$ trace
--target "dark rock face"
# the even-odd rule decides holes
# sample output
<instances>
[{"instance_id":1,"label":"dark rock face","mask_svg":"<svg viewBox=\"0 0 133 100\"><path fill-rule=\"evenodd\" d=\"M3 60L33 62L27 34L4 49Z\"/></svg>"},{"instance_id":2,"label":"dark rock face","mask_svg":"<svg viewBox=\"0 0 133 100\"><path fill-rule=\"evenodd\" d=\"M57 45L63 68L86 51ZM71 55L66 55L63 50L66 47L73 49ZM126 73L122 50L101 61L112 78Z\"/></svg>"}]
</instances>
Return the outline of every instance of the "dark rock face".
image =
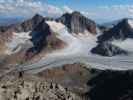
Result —
<instances>
[{"instance_id":1,"label":"dark rock face","mask_svg":"<svg viewBox=\"0 0 133 100\"><path fill-rule=\"evenodd\" d=\"M45 20L43 20L43 21L39 23L35 29L31 32L32 37L31 41L33 42L34 46L37 50L37 51L41 51L39 50L43 48L41 47L43 47L47 44L47 40L46 40L49 35L51 35L50 29L48 25L48 24L45 23Z\"/></svg>"},{"instance_id":2,"label":"dark rock face","mask_svg":"<svg viewBox=\"0 0 133 100\"><path fill-rule=\"evenodd\" d=\"M92 53L97 54L104 56L109 56L122 55L126 55L129 53L120 48L116 46L106 42L103 43L101 43L99 44L91 50Z\"/></svg>"},{"instance_id":3,"label":"dark rock face","mask_svg":"<svg viewBox=\"0 0 133 100\"><path fill-rule=\"evenodd\" d=\"M128 22L129 19L124 19L116 25L108 31L107 31L102 35L98 37L98 40L101 42L106 41L110 41L114 39L122 39L123 40L127 38L133 38L133 27L132 29Z\"/></svg>"},{"instance_id":4,"label":"dark rock face","mask_svg":"<svg viewBox=\"0 0 133 100\"><path fill-rule=\"evenodd\" d=\"M59 21L66 25L70 32L78 33L82 33L86 30L87 30L91 33L96 34L96 26L95 22L85 17L81 14L78 12L74 12L71 14L67 13L62 16L58 19L56 20Z\"/></svg>"},{"instance_id":5,"label":"dark rock face","mask_svg":"<svg viewBox=\"0 0 133 100\"><path fill-rule=\"evenodd\" d=\"M90 91L87 93L86 94L90 99L91 100L133 100L133 86L132 88L133 80L133 71L116 71L104 70L106 71L102 71L97 75L90 80L88 82L88 86L91 86L92 87Z\"/></svg>"},{"instance_id":6,"label":"dark rock face","mask_svg":"<svg viewBox=\"0 0 133 100\"><path fill-rule=\"evenodd\" d=\"M27 51L27 56L31 55L31 56L35 54L40 52L43 48L47 46L47 41L48 43L47 39L49 35L50 37L51 33L51 32L48 24L44 22L46 21L44 20L42 20L33 30L31 33L32 39L31 40L34 46Z\"/></svg>"}]
</instances>

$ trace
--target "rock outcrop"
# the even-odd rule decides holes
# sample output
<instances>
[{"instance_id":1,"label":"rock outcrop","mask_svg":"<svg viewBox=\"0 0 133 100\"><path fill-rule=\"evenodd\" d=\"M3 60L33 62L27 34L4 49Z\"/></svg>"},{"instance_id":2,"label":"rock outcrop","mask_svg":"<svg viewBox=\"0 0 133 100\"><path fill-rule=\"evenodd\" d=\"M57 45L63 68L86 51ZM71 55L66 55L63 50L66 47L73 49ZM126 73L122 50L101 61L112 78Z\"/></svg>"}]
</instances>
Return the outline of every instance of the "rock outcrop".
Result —
<instances>
[{"instance_id":1,"label":"rock outcrop","mask_svg":"<svg viewBox=\"0 0 133 100\"><path fill-rule=\"evenodd\" d=\"M33 50L37 50L35 51L40 52L41 49L46 46L48 41L47 42L47 37L51 35L52 34L49 27L47 23L45 23L45 20L42 20L33 30L31 33L32 38L31 39L31 40L33 44L34 45Z\"/></svg>"},{"instance_id":2,"label":"rock outcrop","mask_svg":"<svg viewBox=\"0 0 133 100\"><path fill-rule=\"evenodd\" d=\"M102 43L100 43L95 47L91 50L92 53L104 56L110 56L108 57L119 55L128 55L128 52L110 43L106 42Z\"/></svg>"},{"instance_id":3,"label":"rock outcrop","mask_svg":"<svg viewBox=\"0 0 133 100\"><path fill-rule=\"evenodd\" d=\"M59 18L56 20L62 22L63 24L67 26L67 27L70 32L77 33L78 34L79 33L83 33L87 30L89 32L93 34L96 34L96 26L95 22L89 19L84 16L79 12L76 11L70 14L68 13L63 14L60 18Z\"/></svg>"},{"instance_id":4,"label":"rock outcrop","mask_svg":"<svg viewBox=\"0 0 133 100\"><path fill-rule=\"evenodd\" d=\"M65 88L58 84L51 82L49 83L39 79L35 79L32 77L30 77L32 78L27 80L27 79L23 77L19 77L19 78L13 81L5 81L0 83L0 100L81 100L78 96L73 93L69 91ZM27 77L29 77L28 75Z\"/></svg>"},{"instance_id":5,"label":"rock outcrop","mask_svg":"<svg viewBox=\"0 0 133 100\"><path fill-rule=\"evenodd\" d=\"M67 64L55 67L50 69L51 68L44 70L40 71L42 72L37 73L37 75L45 80L50 81L52 80L54 82L60 84L64 87L68 88L68 90L72 91L77 94L79 95L83 95L88 89L86 83L87 85L88 78L89 78L93 75L90 75L89 69L88 69L84 66L87 66L81 63L74 63L72 64Z\"/></svg>"}]
</instances>

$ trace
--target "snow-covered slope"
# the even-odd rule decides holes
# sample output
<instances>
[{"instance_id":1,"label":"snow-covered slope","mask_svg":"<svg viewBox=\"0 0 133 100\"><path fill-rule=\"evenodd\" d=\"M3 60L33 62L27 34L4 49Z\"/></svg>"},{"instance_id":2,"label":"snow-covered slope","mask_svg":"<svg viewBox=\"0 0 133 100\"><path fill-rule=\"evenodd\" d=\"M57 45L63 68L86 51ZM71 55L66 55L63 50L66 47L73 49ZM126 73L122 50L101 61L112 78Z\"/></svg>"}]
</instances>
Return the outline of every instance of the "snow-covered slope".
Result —
<instances>
[{"instance_id":1,"label":"snow-covered slope","mask_svg":"<svg viewBox=\"0 0 133 100\"><path fill-rule=\"evenodd\" d=\"M128 19L128 24L129 24L132 29L133 27L133 19Z\"/></svg>"},{"instance_id":2,"label":"snow-covered slope","mask_svg":"<svg viewBox=\"0 0 133 100\"><path fill-rule=\"evenodd\" d=\"M117 46L123 49L124 50L131 52L133 52L133 48L132 43L133 43L133 39L129 39L129 38L125 40L115 40L111 42L112 44Z\"/></svg>"},{"instance_id":3,"label":"snow-covered slope","mask_svg":"<svg viewBox=\"0 0 133 100\"><path fill-rule=\"evenodd\" d=\"M9 54L15 53L21 50L22 44L26 44L30 43L29 39L31 39L31 38L30 34L29 36L30 32L26 32L16 33L14 32L12 37L6 44L7 48L6 53Z\"/></svg>"},{"instance_id":4,"label":"snow-covered slope","mask_svg":"<svg viewBox=\"0 0 133 100\"><path fill-rule=\"evenodd\" d=\"M74 54L74 55L76 54L80 54L78 55L85 53L83 54L88 54L89 50L91 50L92 47L96 46L96 43L97 39L95 35L89 34L88 33L84 34L80 33L82 34L79 33L79 35L77 35L74 33L70 33L68 32L66 27L62 24L54 21L47 21L47 22L52 30L52 31L56 32L58 38L59 38L65 42L66 44L67 42L67 47L61 50L56 51L52 54L49 54L53 56L54 54L54 56L57 55L62 55L60 56L66 55L66 56Z\"/></svg>"},{"instance_id":5,"label":"snow-covered slope","mask_svg":"<svg viewBox=\"0 0 133 100\"><path fill-rule=\"evenodd\" d=\"M45 57L38 61L28 65L23 66L23 69L26 70L31 71L29 72L35 73L45 69L50 68L61 65L70 63L79 62L79 61L84 63L88 65L88 67L96 68L101 69L106 69L123 70L132 69L132 60L133 56L132 55L128 56L121 56L105 57L92 54L88 51L90 50L97 45L97 35L84 35L79 33L79 35L77 35L73 33L69 33L63 24L52 21L49 21L47 22L52 30L56 33L58 37L67 43L67 45L64 49L60 50L57 50L45 56ZM122 44L118 42L114 41L111 43L117 46L121 47L121 46L128 49L130 47L131 47L132 40L128 39L129 40L122 41ZM131 48L130 48L131 50L133 49ZM123 46L128 46L126 47Z\"/></svg>"}]
</instances>

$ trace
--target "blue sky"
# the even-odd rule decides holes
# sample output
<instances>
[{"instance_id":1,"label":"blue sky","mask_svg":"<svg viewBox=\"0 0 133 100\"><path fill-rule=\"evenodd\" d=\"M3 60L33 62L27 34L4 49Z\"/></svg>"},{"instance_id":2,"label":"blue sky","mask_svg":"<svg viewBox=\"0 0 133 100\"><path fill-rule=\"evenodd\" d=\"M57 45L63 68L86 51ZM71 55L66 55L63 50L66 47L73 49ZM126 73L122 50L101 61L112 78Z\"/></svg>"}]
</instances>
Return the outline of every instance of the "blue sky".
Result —
<instances>
[{"instance_id":1,"label":"blue sky","mask_svg":"<svg viewBox=\"0 0 133 100\"><path fill-rule=\"evenodd\" d=\"M99 22L116 20L121 18L130 17L128 18L133 18L133 0L41 0L43 1L58 7L60 8L61 7L64 5L72 9L73 10L77 10L81 12L85 12L83 13L88 17L93 19Z\"/></svg>"},{"instance_id":2,"label":"blue sky","mask_svg":"<svg viewBox=\"0 0 133 100\"><path fill-rule=\"evenodd\" d=\"M100 6L107 6L120 5L124 5L131 4L129 5L133 4L133 0L43 0L41 1L45 2L61 7L63 5L67 5L74 9L82 10L86 10L90 8L94 8Z\"/></svg>"},{"instance_id":3,"label":"blue sky","mask_svg":"<svg viewBox=\"0 0 133 100\"><path fill-rule=\"evenodd\" d=\"M39 13L45 16L57 17L62 15L63 13L67 12L71 13L73 11L77 10L79 11L87 17L99 22L103 22L110 21L126 17L133 18L133 0L0 0L0 17L27 17L25 18L30 17L37 13Z\"/></svg>"}]
</instances>

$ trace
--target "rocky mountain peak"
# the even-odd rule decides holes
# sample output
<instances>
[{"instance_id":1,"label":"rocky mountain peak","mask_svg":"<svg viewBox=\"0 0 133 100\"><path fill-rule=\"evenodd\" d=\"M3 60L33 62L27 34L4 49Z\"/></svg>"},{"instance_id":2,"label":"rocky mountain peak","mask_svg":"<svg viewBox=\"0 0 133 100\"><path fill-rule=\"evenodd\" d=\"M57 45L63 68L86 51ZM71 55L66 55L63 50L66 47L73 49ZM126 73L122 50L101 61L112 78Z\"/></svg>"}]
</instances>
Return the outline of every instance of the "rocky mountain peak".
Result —
<instances>
[{"instance_id":1,"label":"rocky mountain peak","mask_svg":"<svg viewBox=\"0 0 133 100\"><path fill-rule=\"evenodd\" d=\"M133 19L129 18L124 18L120 21L118 21L120 22L116 24L113 28L114 28L118 27L119 29L128 31L132 31L133 27Z\"/></svg>"},{"instance_id":2,"label":"rocky mountain peak","mask_svg":"<svg viewBox=\"0 0 133 100\"><path fill-rule=\"evenodd\" d=\"M33 16L34 18L39 17L43 17L43 16L37 13Z\"/></svg>"},{"instance_id":3,"label":"rocky mountain peak","mask_svg":"<svg viewBox=\"0 0 133 100\"><path fill-rule=\"evenodd\" d=\"M44 29L48 29L49 31L49 25L45 22L44 18L34 29L33 31L35 31L39 33L43 33L47 31Z\"/></svg>"},{"instance_id":4,"label":"rocky mountain peak","mask_svg":"<svg viewBox=\"0 0 133 100\"><path fill-rule=\"evenodd\" d=\"M82 16L80 12L77 11L73 11L75 12L72 12L72 16Z\"/></svg>"},{"instance_id":5,"label":"rocky mountain peak","mask_svg":"<svg viewBox=\"0 0 133 100\"><path fill-rule=\"evenodd\" d=\"M130 19L126 18L122 19L116 26L122 26L122 25L126 27L129 26L129 23L128 23Z\"/></svg>"},{"instance_id":6,"label":"rocky mountain peak","mask_svg":"<svg viewBox=\"0 0 133 100\"><path fill-rule=\"evenodd\" d=\"M37 20L35 21L39 20L42 20L44 17L39 14L35 14L32 18L31 20Z\"/></svg>"},{"instance_id":7,"label":"rocky mountain peak","mask_svg":"<svg viewBox=\"0 0 133 100\"><path fill-rule=\"evenodd\" d=\"M70 32L77 33L75 34L81 33L85 33L86 30L91 33L94 34L96 34L96 23L93 21L84 16L79 12L78 11L74 11L74 12L70 14L68 13L63 14L58 20L59 21L63 23L65 26L66 24L66 26Z\"/></svg>"}]
</instances>

